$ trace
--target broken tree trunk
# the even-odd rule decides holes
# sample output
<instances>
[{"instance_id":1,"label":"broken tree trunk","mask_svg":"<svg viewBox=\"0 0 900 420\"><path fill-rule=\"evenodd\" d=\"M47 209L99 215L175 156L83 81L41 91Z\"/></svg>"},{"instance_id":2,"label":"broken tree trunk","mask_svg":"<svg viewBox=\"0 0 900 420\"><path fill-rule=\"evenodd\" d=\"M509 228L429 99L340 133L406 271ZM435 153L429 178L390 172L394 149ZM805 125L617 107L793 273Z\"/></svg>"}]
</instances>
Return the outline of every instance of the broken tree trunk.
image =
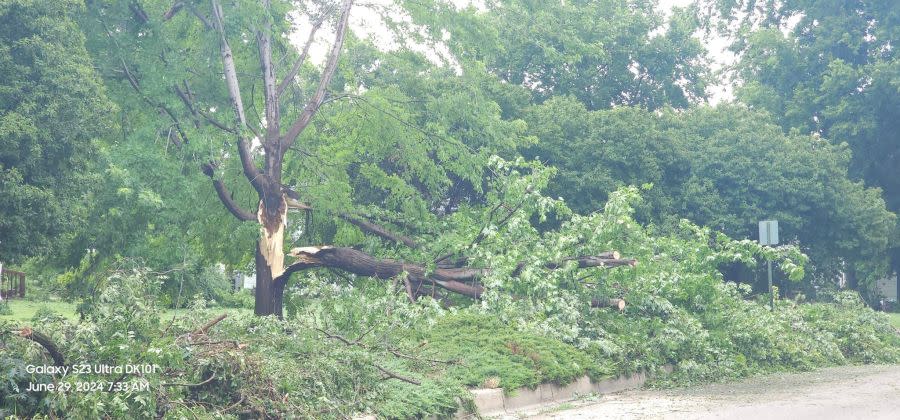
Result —
<instances>
[{"instance_id":1,"label":"broken tree trunk","mask_svg":"<svg viewBox=\"0 0 900 420\"><path fill-rule=\"evenodd\" d=\"M260 235L257 246L255 259L256 273L255 315L271 315L282 316L282 306L284 284L276 284L275 279L284 274L284 252L283 247L287 205L282 198L280 205L277 201L270 207L264 201L260 202L258 217L260 225Z\"/></svg>"}]
</instances>

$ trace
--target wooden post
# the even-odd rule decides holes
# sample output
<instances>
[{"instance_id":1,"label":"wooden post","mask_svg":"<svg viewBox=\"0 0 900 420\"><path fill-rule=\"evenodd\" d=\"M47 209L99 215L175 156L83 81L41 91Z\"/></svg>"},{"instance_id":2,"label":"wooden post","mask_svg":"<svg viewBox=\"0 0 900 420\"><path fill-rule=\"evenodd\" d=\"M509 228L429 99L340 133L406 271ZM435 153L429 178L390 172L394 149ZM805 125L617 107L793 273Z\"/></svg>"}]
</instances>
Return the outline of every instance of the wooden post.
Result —
<instances>
[{"instance_id":1,"label":"wooden post","mask_svg":"<svg viewBox=\"0 0 900 420\"><path fill-rule=\"evenodd\" d=\"M24 298L25 296L25 273L20 271L19 276L19 282L18 293L20 298Z\"/></svg>"}]
</instances>

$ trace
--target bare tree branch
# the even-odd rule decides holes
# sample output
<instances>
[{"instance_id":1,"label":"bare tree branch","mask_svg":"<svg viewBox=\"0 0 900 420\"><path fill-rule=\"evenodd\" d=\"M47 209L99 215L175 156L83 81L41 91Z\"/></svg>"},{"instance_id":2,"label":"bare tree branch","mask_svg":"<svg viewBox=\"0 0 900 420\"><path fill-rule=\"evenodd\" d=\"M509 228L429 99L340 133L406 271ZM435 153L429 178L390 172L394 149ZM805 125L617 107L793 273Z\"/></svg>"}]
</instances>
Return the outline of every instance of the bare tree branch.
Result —
<instances>
[{"instance_id":1,"label":"bare tree branch","mask_svg":"<svg viewBox=\"0 0 900 420\"><path fill-rule=\"evenodd\" d=\"M324 17L315 23L310 32L307 40L303 47L302 52L291 68L289 72L277 87L277 96L280 97L287 88L293 81L306 59L311 45L313 43L315 34L324 22Z\"/></svg>"},{"instance_id":2,"label":"bare tree branch","mask_svg":"<svg viewBox=\"0 0 900 420\"><path fill-rule=\"evenodd\" d=\"M308 125L319 108L325 97L326 90L336 70L339 56L343 45L347 29L350 11L354 0L344 0L342 4L340 20L337 26L335 40L330 51L316 91L304 109L292 125L283 139L283 144L282 153L288 149L300 134Z\"/></svg>"},{"instance_id":3,"label":"bare tree branch","mask_svg":"<svg viewBox=\"0 0 900 420\"><path fill-rule=\"evenodd\" d=\"M365 220L343 212L340 217L350 223L358 227L365 232L370 233L392 242L405 245L411 248L418 248L419 244L409 237L392 232L381 226L370 221Z\"/></svg>"},{"instance_id":4,"label":"bare tree branch","mask_svg":"<svg viewBox=\"0 0 900 420\"><path fill-rule=\"evenodd\" d=\"M212 319L205 324L201 327L194 331L193 334L194 335L206 334L211 328L223 320L227 317L227 313L223 313L216 317Z\"/></svg>"},{"instance_id":5,"label":"bare tree branch","mask_svg":"<svg viewBox=\"0 0 900 420\"><path fill-rule=\"evenodd\" d=\"M189 4L188 7L191 13L195 15L204 25L205 29L214 29L213 25L209 22L208 18L206 17L197 10L194 6Z\"/></svg>"},{"instance_id":6,"label":"bare tree branch","mask_svg":"<svg viewBox=\"0 0 900 420\"><path fill-rule=\"evenodd\" d=\"M246 118L234 61L233 54L226 37L224 25L224 15L220 4L218 0L212 0L213 9L215 20L215 28L219 35L220 53L222 58L225 80L239 127L247 127Z\"/></svg>"},{"instance_id":7,"label":"bare tree branch","mask_svg":"<svg viewBox=\"0 0 900 420\"><path fill-rule=\"evenodd\" d=\"M29 327L25 327L15 332L20 336L33 341L41 345L50 355L56 366L66 366L65 358L54 341L48 336L35 331Z\"/></svg>"},{"instance_id":8,"label":"bare tree branch","mask_svg":"<svg viewBox=\"0 0 900 420\"><path fill-rule=\"evenodd\" d=\"M234 200L222 181L215 178L214 169L214 165L210 163L206 163L201 166L201 170L212 180L215 189L220 200L227 209L240 221L254 221L257 219L255 215L241 208Z\"/></svg>"},{"instance_id":9,"label":"bare tree branch","mask_svg":"<svg viewBox=\"0 0 900 420\"><path fill-rule=\"evenodd\" d=\"M406 273L408 280L417 284L429 283L447 290L479 300L485 289L476 280L490 273L491 268L473 268L469 267L453 268L438 267L429 272L423 265L391 259L381 259L352 248L324 246L293 248L289 254L297 260L288 266L283 274L274 280L278 282L285 282L292 273L310 268L321 267L335 268L364 277L373 277L386 280ZM575 261L579 268L601 267L608 268L623 266L636 266L636 260L613 258L619 253L613 252L592 256L571 257L563 261ZM563 262L550 262L543 265L547 269L555 269L562 266Z\"/></svg>"},{"instance_id":10,"label":"bare tree branch","mask_svg":"<svg viewBox=\"0 0 900 420\"><path fill-rule=\"evenodd\" d=\"M129 3L129 8L137 20L142 23L145 24L149 22L149 18L146 12L139 3L135 2Z\"/></svg>"},{"instance_id":11,"label":"bare tree branch","mask_svg":"<svg viewBox=\"0 0 900 420\"><path fill-rule=\"evenodd\" d=\"M173 85L173 89L178 96L189 110L192 116L192 118L195 128L200 128L200 122L198 116L199 115L192 101L186 92L180 89L177 83Z\"/></svg>"},{"instance_id":12,"label":"bare tree branch","mask_svg":"<svg viewBox=\"0 0 900 420\"><path fill-rule=\"evenodd\" d=\"M373 364L374 367L387 376L387 379L395 379L415 385L422 385L419 381L406 377L400 375L390 371L382 367L377 364Z\"/></svg>"},{"instance_id":13,"label":"bare tree branch","mask_svg":"<svg viewBox=\"0 0 900 420\"><path fill-rule=\"evenodd\" d=\"M403 244L411 248L418 248L419 244L411 238L401 234L395 233L380 225L361 217L352 215L348 213L340 213L339 217L358 227L366 233L372 234L392 242L399 244ZM299 194L287 186L283 186L282 189L289 208L305 210L311 210L314 208L306 204L301 202Z\"/></svg>"},{"instance_id":14,"label":"bare tree branch","mask_svg":"<svg viewBox=\"0 0 900 420\"><path fill-rule=\"evenodd\" d=\"M182 80L186 89L182 90L177 84L173 85L173 89L191 113L195 120L195 126L199 127L199 122L198 115L203 117L208 122L221 130L234 134L239 134L238 131L217 120L211 115L195 104L194 97L186 80Z\"/></svg>"},{"instance_id":15,"label":"bare tree branch","mask_svg":"<svg viewBox=\"0 0 900 420\"><path fill-rule=\"evenodd\" d=\"M172 387L176 386L189 387L196 387L204 385L210 382L216 378L214 371L210 377L203 381L199 383L174 383L164 382L160 384L163 386Z\"/></svg>"},{"instance_id":16,"label":"bare tree branch","mask_svg":"<svg viewBox=\"0 0 900 420\"><path fill-rule=\"evenodd\" d=\"M163 21L167 21L171 19L184 8L184 1L176 1L170 8L163 16Z\"/></svg>"},{"instance_id":17,"label":"bare tree branch","mask_svg":"<svg viewBox=\"0 0 900 420\"><path fill-rule=\"evenodd\" d=\"M221 6L218 0L212 0L213 10L216 21L215 28L219 35L220 51L222 59L225 79L232 105L234 109L238 132L237 139L238 150L244 174L254 187L261 195L265 188L266 179L256 166L247 139L242 133L244 128L252 129L247 124L232 52L225 36L224 23L224 17Z\"/></svg>"},{"instance_id":18,"label":"bare tree branch","mask_svg":"<svg viewBox=\"0 0 900 420\"><path fill-rule=\"evenodd\" d=\"M278 146L280 133L280 109L276 92L276 83L275 70L272 61L271 28L271 23L267 17L262 29L256 31L256 35L259 54L260 68L263 78L265 111L266 129L266 135L264 141L268 152L271 149ZM269 0L263 0L264 6L268 11L270 5Z\"/></svg>"},{"instance_id":19,"label":"bare tree branch","mask_svg":"<svg viewBox=\"0 0 900 420\"><path fill-rule=\"evenodd\" d=\"M188 138L181 125L179 120L172 110L163 104L162 103L158 103L149 98L142 90L139 82L135 76L130 70L124 59L120 59L122 71L126 79L135 91L140 96L143 101L165 113L173 122L173 124L181 139L181 142L175 138L170 136L170 138L176 147L180 148L183 142L188 143Z\"/></svg>"},{"instance_id":20,"label":"bare tree branch","mask_svg":"<svg viewBox=\"0 0 900 420\"><path fill-rule=\"evenodd\" d=\"M369 347L361 343L359 339L355 341L351 341L340 335L330 333L317 327L316 330L323 334L327 338L337 340L347 346L357 346L367 350L371 350ZM395 379L416 385L420 385L420 382L410 378L405 377L390 371L374 363L372 365L382 373L388 377L384 379ZM388 349L389 353L412 360L419 360L409 356L407 356L393 350Z\"/></svg>"}]
</instances>

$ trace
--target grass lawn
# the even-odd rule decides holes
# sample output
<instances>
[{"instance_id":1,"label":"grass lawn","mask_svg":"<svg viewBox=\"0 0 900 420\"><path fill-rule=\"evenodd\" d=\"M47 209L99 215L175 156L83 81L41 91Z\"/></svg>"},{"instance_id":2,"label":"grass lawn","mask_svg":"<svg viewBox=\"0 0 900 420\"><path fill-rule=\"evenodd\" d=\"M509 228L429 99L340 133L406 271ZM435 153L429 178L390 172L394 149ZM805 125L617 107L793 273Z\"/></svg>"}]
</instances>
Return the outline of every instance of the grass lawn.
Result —
<instances>
[{"instance_id":1,"label":"grass lawn","mask_svg":"<svg viewBox=\"0 0 900 420\"><path fill-rule=\"evenodd\" d=\"M7 301L13 313L9 315L4 315L0 314L0 320L5 320L21 322L26 322L30 320L40 308L45 307L54 311L65 317L72 319L78 318L75 312L76 304L67 302L47 300L48 301L36 301L17 299Z\"/></svg>"},{"instance_id":2,"label":"grass lawn","mask_svg":"<svg viewBox=\"0 0 900 420\"><path fill-rule=\"evenodd\" d=\"M895 328L900 329L900 313L888 313L889 317L890 317L891 323Z\"/></svg>"},{"instance_id":3,"label":"grass lawn","mask_svg":"<svg viewBox=\"0 0 900 420\"><path fill-rule=\"evenodd\" d=\"M14 299L5 302L9 303L12 313L11 315L6 315L0 314L0 321L13 321L17 323L28 323L30 320L40 308L45 307L67 318L75 320L78 316L75 311L77 303L50 300L44 301L36 301L28 300ZM170 319L174 316L180 316L187 312L187 309L164 309L160 315L163 320ZM222 311L230 314L234 314L244 312L253 312L249 309L235 308L222 308Z\"/></svg>"}]
</instances>

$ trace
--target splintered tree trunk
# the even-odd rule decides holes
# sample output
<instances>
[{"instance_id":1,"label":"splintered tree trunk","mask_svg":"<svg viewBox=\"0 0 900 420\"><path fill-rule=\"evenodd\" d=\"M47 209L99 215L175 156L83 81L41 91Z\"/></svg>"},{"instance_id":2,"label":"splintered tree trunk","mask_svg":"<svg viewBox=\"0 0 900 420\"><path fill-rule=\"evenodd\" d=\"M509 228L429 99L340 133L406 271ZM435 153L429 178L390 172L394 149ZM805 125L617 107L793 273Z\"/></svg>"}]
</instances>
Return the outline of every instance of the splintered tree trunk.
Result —
<instances>
[{"instance_id":1,"label":"splintered tree trunk","mask_svg":"<svg viewBox=\"0 0 900 420\"><path fill-rule=\"evenodd\" d=\"M268 207L264 201L260 203L258 215L260 226L260 237L257 244L255 260L256 274L255 315L271 315L282 316L282 305L283 285L278 285L273 281L284 272L284 253L283 246L287 207L283 198Z\"/></svg>"}]
</instances>

